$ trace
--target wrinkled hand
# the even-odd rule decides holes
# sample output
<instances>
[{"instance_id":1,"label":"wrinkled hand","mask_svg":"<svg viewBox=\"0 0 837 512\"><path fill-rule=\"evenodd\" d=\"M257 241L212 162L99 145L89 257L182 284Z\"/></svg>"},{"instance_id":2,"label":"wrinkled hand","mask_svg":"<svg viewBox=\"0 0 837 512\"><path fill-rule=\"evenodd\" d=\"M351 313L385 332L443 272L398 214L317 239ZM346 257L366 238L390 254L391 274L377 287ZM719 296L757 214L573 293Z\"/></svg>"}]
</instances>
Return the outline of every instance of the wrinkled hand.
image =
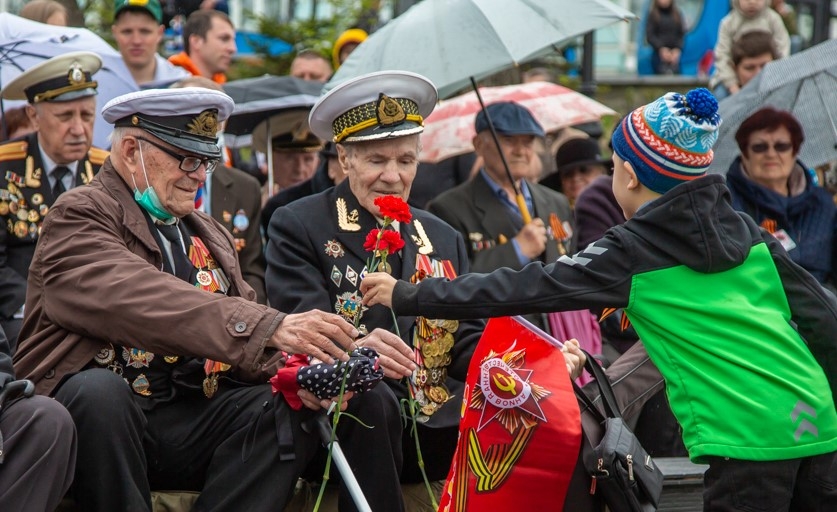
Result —
<instances>
[{"instance_id":1,"label":"wrinkled hand","mask_svg":"<svg viewBox=\"0 0 837 512\"><path fill-rule=\"evenodd\" d=\"M304 405L310 409L317 411L321 409L325 409L328 410L331 406L331 404L337 402L337 398L322 400L317 399L315 395L309 391L304 389L301 389L296 393ZM345 411L348 405L348 401L354 396L353 392L349 391L344 393L340 411Z\"/></svg>"},{"instance_id":2,"label":"wrinkled hand","mask_svg":"<svg viewBox=\"0 0 837 512\"><path fill-rule=\"evenodd\" d=\"M306 354L329 364L334 364L335 360L348 361L349 357L347 352L359 333L354 327L340 316L318 310L313 310L308 312L287 315L273 334L269 342L271 346L292 354Z\"/></svg>"},{"instance_id":3,"label":"wrinkled hand","mask_svg":"<svg viewBox=\"0 0 837 512\"><path fill-rule=\"evenodd\" d=\"M374 349L379 354L379 365L384 371L384 375L389 378L397 379L410 376L416 368L413 351L400 337L384 329L376 328L371 333L355 342L356 347L366 347Z\"/></svg>"},{"instance_id":4,"label":"wrinkled hand","mask_svg":"<svg viewBox=\"0 0 837 512\"><path fill-rule=\"evenodd\" d=\"M361 283L360 289L363 296L362 300L363 306L370 306L380 304L390 308L392 307L392 297L394 288L397 281L391 275L380 272L374 272L367 275Z\"/></svg>"},{"instance_id":5,"label":"wrinkled hand","mask_svg":"<svg viewBox=\"0 0 837 512\"><path fill-rule=\"evenodd\" d=\"M578 340L573 338L564 342L562 350L568 372L573 380L579 377L583 371L586 360L586 355L581 350Z\"/></svg>"},{"instance_id":6,"label":"wrinkled hand","mask_svg":"<svg viewBox=\"0 0 837 512\"><path fill-rule=\"evenodd\" d=\"M530 259L535 259L546 250L547 236L546 228L542 219L535 217L532 221L525 225L515 237L522 253Z\"/></svg>"}]
</instances>

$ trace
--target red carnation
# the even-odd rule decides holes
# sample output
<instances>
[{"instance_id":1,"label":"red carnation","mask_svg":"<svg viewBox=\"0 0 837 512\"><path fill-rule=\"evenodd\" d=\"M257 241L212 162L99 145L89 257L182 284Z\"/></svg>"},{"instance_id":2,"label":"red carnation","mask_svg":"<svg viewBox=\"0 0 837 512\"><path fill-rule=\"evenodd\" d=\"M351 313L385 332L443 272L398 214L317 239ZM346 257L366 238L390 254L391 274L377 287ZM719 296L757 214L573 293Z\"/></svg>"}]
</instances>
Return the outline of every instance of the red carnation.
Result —
<instances>
[{"instance_id":1,"label":"red carnation","mask_svg":"<svg viewBox=\"0 0 837 512\"><path fill-rule=\"evenodd\" d=\"M391 221L408 222L411 220L411 214L409 206L401 197L390 195L376 197L374 203L379 209L382 217Z\"/></svg>"},{"instance_id":2,"label":"red carnation","mask_svg":"<svg viewBox=\"0 0 837 512\"><path fill-rule=\"evenodd\" d=\"M364 245L364 249L371 252L376 251L382 254L392 254L404 247L404 242L399 233L393 230L389 229L382 230L373 228L367 236Z\"/></svg>"}]
</instances>

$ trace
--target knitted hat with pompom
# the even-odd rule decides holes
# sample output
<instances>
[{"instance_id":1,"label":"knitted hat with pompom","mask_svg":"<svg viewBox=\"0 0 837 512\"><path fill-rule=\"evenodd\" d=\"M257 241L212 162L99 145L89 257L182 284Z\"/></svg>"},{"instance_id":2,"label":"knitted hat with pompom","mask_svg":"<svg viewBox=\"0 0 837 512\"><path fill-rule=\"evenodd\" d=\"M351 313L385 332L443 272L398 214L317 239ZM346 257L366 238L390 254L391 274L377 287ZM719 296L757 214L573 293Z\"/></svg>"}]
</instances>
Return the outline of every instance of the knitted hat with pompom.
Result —
<instances>
[{"instance_id":1,"label":"knitted hat with pompom","mask_svg":"<svg viewBox=\"0 0 837 512\"><path fill-rule=\"evenodd\" d=\"M698 178L705 174L713 158L712 148L718 136L718 128L721 122L716 99L706 88L697 88L684 95L672 91L651 103L636 109L626 116L614 131L612 137L613 151L621 158L631 164L640 182L651 190L663 194L678 184Z\"/></svg>"}]
</instances>

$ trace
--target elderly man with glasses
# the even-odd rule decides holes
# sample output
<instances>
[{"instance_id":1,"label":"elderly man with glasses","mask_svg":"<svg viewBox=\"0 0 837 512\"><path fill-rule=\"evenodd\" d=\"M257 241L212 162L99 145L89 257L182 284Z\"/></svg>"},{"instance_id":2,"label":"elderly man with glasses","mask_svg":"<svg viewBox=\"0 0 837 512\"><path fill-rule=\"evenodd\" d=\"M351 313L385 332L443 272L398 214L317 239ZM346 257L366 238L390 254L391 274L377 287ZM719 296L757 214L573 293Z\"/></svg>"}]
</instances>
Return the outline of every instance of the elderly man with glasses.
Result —
<instances>
[{"instance_id":1,"label":"elderly man with glasses","mask_svg":"<svg viewBox=\"0 0 837 512\"><path fill-rule=\"evenodd\" d=\"M103 107L103 118L114 125L111 154L90 186L69 190L54 205L46 221L29 276L27 312L15 365L19 377L33 380L37 393L53 396L69 410L78 432L78 457L72 494L83 511L151 511L151 490L170 489L200 491L194 510L280 510L291 496L297 479L317 448L317 439L301 431L302 414L291 409L280 395L273 396L267 380L284 362L284 353L306 354L329 363L342 358L359 333L338 315L317 311L288 315L254 302L255 291L243 280L232 237L220 224L194 207L195 193L221 159L216 130L233 109L233 101L223 92L199 88L142 91L116 98Z\"/></svg>"}]
</instances>

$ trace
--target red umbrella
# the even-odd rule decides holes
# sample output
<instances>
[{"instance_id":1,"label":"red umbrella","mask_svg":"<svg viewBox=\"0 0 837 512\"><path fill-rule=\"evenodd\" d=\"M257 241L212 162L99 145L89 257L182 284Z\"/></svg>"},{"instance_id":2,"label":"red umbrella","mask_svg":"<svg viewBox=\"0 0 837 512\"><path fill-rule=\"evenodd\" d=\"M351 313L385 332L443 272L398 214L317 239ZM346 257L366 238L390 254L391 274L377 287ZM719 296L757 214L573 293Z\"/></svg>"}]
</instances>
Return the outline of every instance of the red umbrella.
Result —
<instances>
[{"instance_id":1,"label":"red umbrella","mask_svg":"<svg viewBox=\"0 0 837 512\"><path fill-rule=\"evenodd\" d=\"M513 101L529 109L547 133L572 125L599 120L602 116L617 114L614 110L574 90L548 82L530 82L530 83L496 87L481 87L479 91L486 105L498 102ZM422 162L435 163L450 157L473 151L472 139L475 135L474 120L481 107L475 92L472 91L442 102L425 121L425 129L421 137L423 147L421 157Z\"/></svg>"}]
</instances>

